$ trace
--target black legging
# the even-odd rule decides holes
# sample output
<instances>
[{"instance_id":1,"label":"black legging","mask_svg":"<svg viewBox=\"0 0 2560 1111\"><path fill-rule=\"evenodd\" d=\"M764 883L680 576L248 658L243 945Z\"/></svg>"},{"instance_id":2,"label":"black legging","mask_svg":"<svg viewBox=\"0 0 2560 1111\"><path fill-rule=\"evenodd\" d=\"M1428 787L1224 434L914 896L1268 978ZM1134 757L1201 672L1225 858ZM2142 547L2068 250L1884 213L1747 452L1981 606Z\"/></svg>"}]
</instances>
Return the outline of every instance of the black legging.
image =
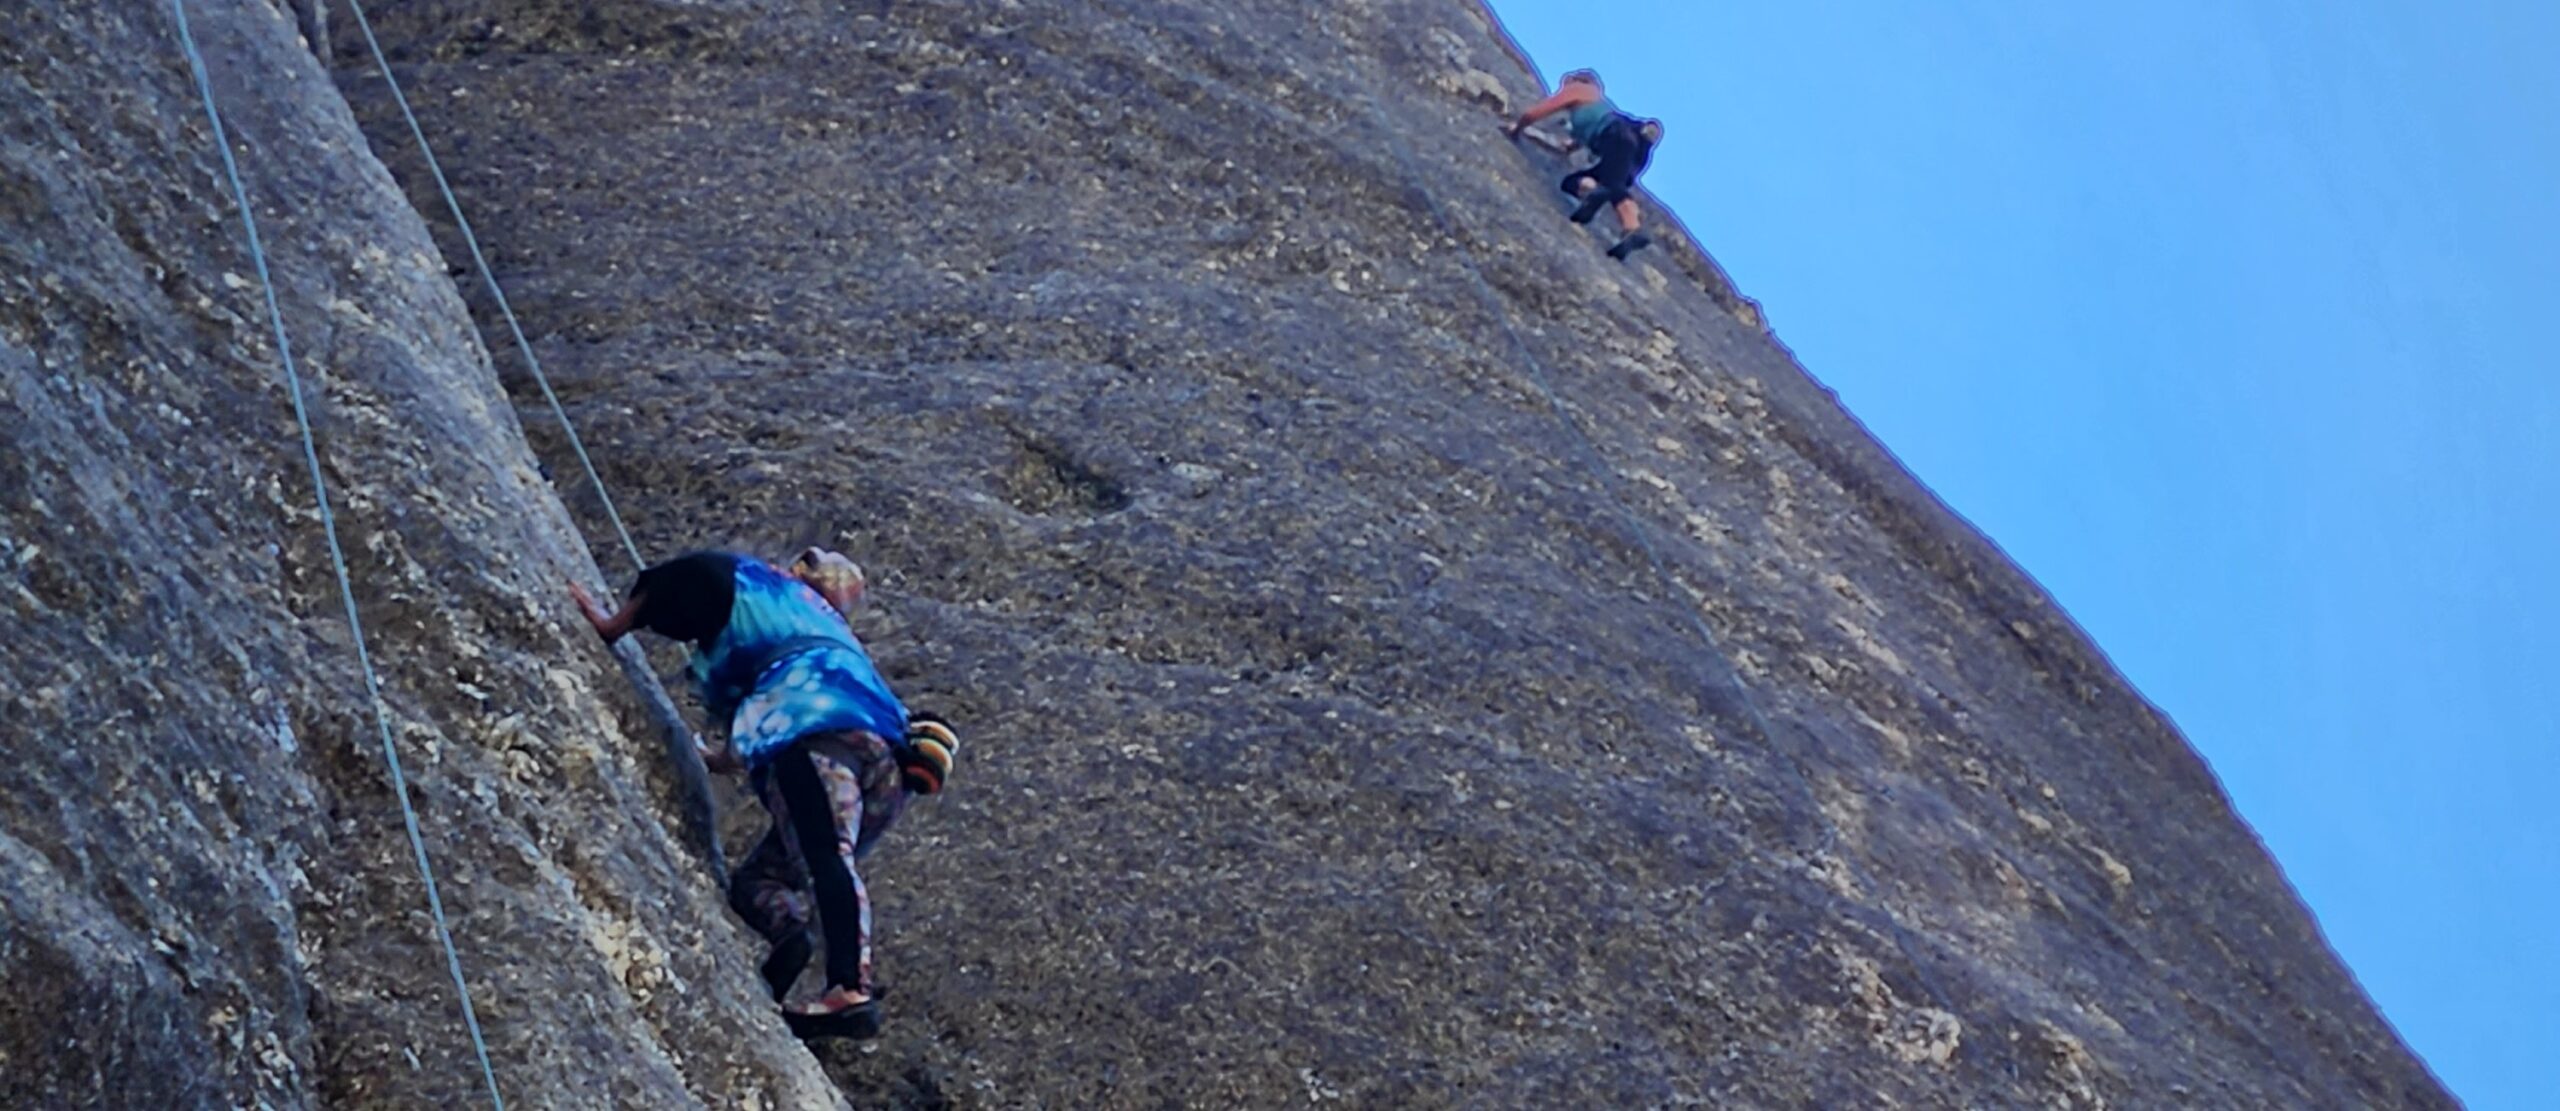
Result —
<instances>
[{"instance_id":1,"label":"black legging","mask_svg":"<svg viewBox=\"0 0 2560 1111\"><path fill-rule=\"evenodd\" d=\"M1629 196L1636 180L1649 163L1651 149L1634 124L1622 118L1613 121L1589 143L1589 151L1597 160L1594 164L1567 174L1560 184L1565 193L1579 197L1579 182L1586 177L1597 183L1594 195L1604 203L1614 203Z\"/></svg>"},{"instance_id":2,"label":"black legging","mask_svg":"<svg viewBox=\"0 0 2560 1111\"><path fill-rule=\"evenodd\" d=\"M827 974L830 988L861 989L861 953L865 943L861 905L854 878L841 854L830 796L805 746L794 744L774 759L771 773L782 796L803 861L811 877L826 945Z\"/></svg>"}]
</instances>

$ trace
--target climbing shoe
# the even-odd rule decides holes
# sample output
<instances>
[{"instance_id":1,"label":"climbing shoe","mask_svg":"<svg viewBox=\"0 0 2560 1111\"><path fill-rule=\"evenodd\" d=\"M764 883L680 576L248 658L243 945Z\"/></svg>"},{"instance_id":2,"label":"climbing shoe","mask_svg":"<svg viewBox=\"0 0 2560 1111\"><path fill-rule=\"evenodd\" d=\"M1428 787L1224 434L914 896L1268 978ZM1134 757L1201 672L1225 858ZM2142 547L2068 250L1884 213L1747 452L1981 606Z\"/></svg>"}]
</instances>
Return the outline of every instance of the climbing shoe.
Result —
<instances>
[{"instance_id":1,"label":"climbing shoe","mask_svg":"<svg viewBox=\"0 0 2560 1111\"><path fill-rule=\"evenodd\" d=\"M878 1001L873 999L834 1011L813 1011L785 1009L783 1015L787 1025L795 1035L804 1040L836 1039L867 1040L878 1036L882 1026L882 1016Z\"/></svg>"},{"instance_id":2,"label":"climbing shoe","mask_svg":"<svg viewBox=\"0 0 2560 1111\"><path fill-rule=\"evenodd\" d=\"M777 1002L783 1000L813 956L813 942L805 931L776 943L760 967L760 972L769 989L772 998Z\"/></svg>"},{"instance_id":3,"label":"climbing shoe","mask_svg":"<svg viewBox=\"0 0 2560 1111\"><path fill-rule=\"evenodd\" d=\"M1652 244L1651 236L1639 231L1629 233L1607 252L1611 258L1624 262L1634 252Z\"/></svg>"},{"instance_id":4,"label":"climbing shoe","mask_svg":"<svg viewBox=\"0 0 2560 1111\"><path fill-rule=\"evenodd\" d=\"M1577 224L1588 224L1608 202L1608 190L1596 188L1581 200L1580 204L1569 217L1571 221Z\"/></svg>"}]
</instances>

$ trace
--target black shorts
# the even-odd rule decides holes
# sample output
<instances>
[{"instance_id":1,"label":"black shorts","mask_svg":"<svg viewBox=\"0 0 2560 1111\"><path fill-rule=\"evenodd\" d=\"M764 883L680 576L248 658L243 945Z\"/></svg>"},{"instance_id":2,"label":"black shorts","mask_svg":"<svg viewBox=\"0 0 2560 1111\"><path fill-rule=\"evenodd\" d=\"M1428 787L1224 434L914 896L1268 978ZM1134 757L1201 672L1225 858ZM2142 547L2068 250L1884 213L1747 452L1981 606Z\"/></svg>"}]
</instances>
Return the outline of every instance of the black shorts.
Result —
<instances>
[{"instance_id":1,"label":"black shorts","mask_svg":"<svg viewBox=\"0 0 2560 1111\"><path fill-rule=\"evenodd\" d=\"M1593 165L1566 175L1560 186L1567 194L1579 196L1579 182L1585 178L1594 179L1599 189L1614 199L1627 195L1649 162L1650 148L1632 123L1622 118L1612 122L1594 138L1588 149L1599 160Z\"/></svg>"}]
</instances>

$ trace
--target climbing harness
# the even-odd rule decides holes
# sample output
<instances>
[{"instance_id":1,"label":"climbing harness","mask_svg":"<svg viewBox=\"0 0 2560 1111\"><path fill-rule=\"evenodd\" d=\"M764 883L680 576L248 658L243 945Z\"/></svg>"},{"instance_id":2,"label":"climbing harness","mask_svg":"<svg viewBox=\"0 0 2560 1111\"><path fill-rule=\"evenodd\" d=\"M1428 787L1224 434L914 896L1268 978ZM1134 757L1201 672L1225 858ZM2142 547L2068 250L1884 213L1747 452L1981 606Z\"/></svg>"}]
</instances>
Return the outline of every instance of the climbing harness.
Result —
<instances>
[{"instance_id":1,"label":"climbing harness","mask_svg":"<svg viewBox=\"0 0 2560 1111\"><path fill-rule=\"evenodd\" d=\"M1591 473L1593 487L1615 511L1670 596L1675 602L1687 593L1644 523L1610 484L1608 462L1584 426L1572 417L1538 356L1512 321L1512 316L1463 239L1396 128L1366 84L1353 81L1379 135L1384 135L1412 189L1421 197L1444 236L1456 247L1459 262L1527 369L1530 382L1547 403L1557 423L1577 447ZM1724 654L1717 638L1694 604L1682 602L1676 606L1731 687L1737 704L1789 771L1819 823L1824 839L1813 855L1829 855L1841 840L1838 827L1821 808L1809 774L1793 756L1777 748L1774 726ZM1942 1009L1955 1014L1954 1002L1920 960L1915 945L1899 916L1879 904L1876 908L1923 985ZM1329 38L1343 41L1327 10L1317 10ZM1859 874L1858 882L1872 889L1872 879ZM1842 862L1855 871L1857 864L1843 857Z\"/></svg>"},{"instance_id":2,"label":"climbing harness","mask_svg":"<svg viewBox=\"0 0 2560 1111\"><path fill-rule=\"evenodd\" d=\"M300 379L251 204L230 146L207 70L188 23L184 0L170 0L180 42L204 105L227 181L239 210L245 237L273 330L332 563L384 755L392 792L401 807L407 837L423 882L430 916L459 998L463 1019L494 1110L504 1111L504 1103L475 1010L392 735L379 678L370 659L344 553L340 543Z\"/></svg>"}]
</instances>

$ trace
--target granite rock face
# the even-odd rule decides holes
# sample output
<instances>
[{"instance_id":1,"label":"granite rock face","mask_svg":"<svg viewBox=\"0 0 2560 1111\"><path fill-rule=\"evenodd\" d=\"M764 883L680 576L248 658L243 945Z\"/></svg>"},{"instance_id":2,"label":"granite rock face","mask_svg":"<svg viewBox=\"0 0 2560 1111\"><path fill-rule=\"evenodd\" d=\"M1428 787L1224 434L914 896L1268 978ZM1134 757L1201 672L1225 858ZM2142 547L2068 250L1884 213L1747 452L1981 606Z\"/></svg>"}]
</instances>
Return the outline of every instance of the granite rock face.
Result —
<instances>
[{"instance_id":1,"label":"granite rock face","mask_svg":"<svg viewBox=\"0 0 2560 1111\"><path fill-rule=\"evenodd\" d=\"M1227 3L414 0L371 13L538 349L645 550L837 544L873 567L875 608L856 622L908 700L959 720L969 744L951 793L914 808L871 864L891 1027L877 1045L806 1054L761 1011L748 940L721 907L634 702L554 590L618 547L511 350L491 364L470 322L501 338L448 220L346 15L330 18L335 89L294 41L292 18L257 3L199 5L309 374L369 628L502 1083L522 1106L824 1104L826 1072L858 1106L2450 1106L2361 994L2194 753L2025 576L1907 475L1789 357L1686 234L1622 267L1563 217L1559 164L1492 131L1537 85L1484 10L1461 0ZM164 17L37 0L0 18L1 363L13 450L0 465L12 761L0 768L0 965L22 990L0 1007L0 1065L62 1103L411 1105L472 1100L475 1079L370 731L245 258ZM729 835L752 836L758 815L732 790ZM1713 142L1711 121L1673 121L1675 142Z\"/></svg>"},{"instance_id":2,"label":"granite rock face","mask_svg":"<svg viewBox=\"0 0 2560 1111\"><path fill-rule=\"evenodd\" d=\"M166 5L30 0L0 13L0 567L7 752L0 773L0 1104L29 1107L467 1106L484 1099L355 662L252 263ZM657 748L619 723L628 694L607 656L561 622L558 582L596 570L534 462L431 240L287 18L256 2L191 6L273 260L396 738L502 1083L518 1106L824 1104L830 1086L762 1005L749 946L673 829Z\"/></svg>"}]
</instances>

